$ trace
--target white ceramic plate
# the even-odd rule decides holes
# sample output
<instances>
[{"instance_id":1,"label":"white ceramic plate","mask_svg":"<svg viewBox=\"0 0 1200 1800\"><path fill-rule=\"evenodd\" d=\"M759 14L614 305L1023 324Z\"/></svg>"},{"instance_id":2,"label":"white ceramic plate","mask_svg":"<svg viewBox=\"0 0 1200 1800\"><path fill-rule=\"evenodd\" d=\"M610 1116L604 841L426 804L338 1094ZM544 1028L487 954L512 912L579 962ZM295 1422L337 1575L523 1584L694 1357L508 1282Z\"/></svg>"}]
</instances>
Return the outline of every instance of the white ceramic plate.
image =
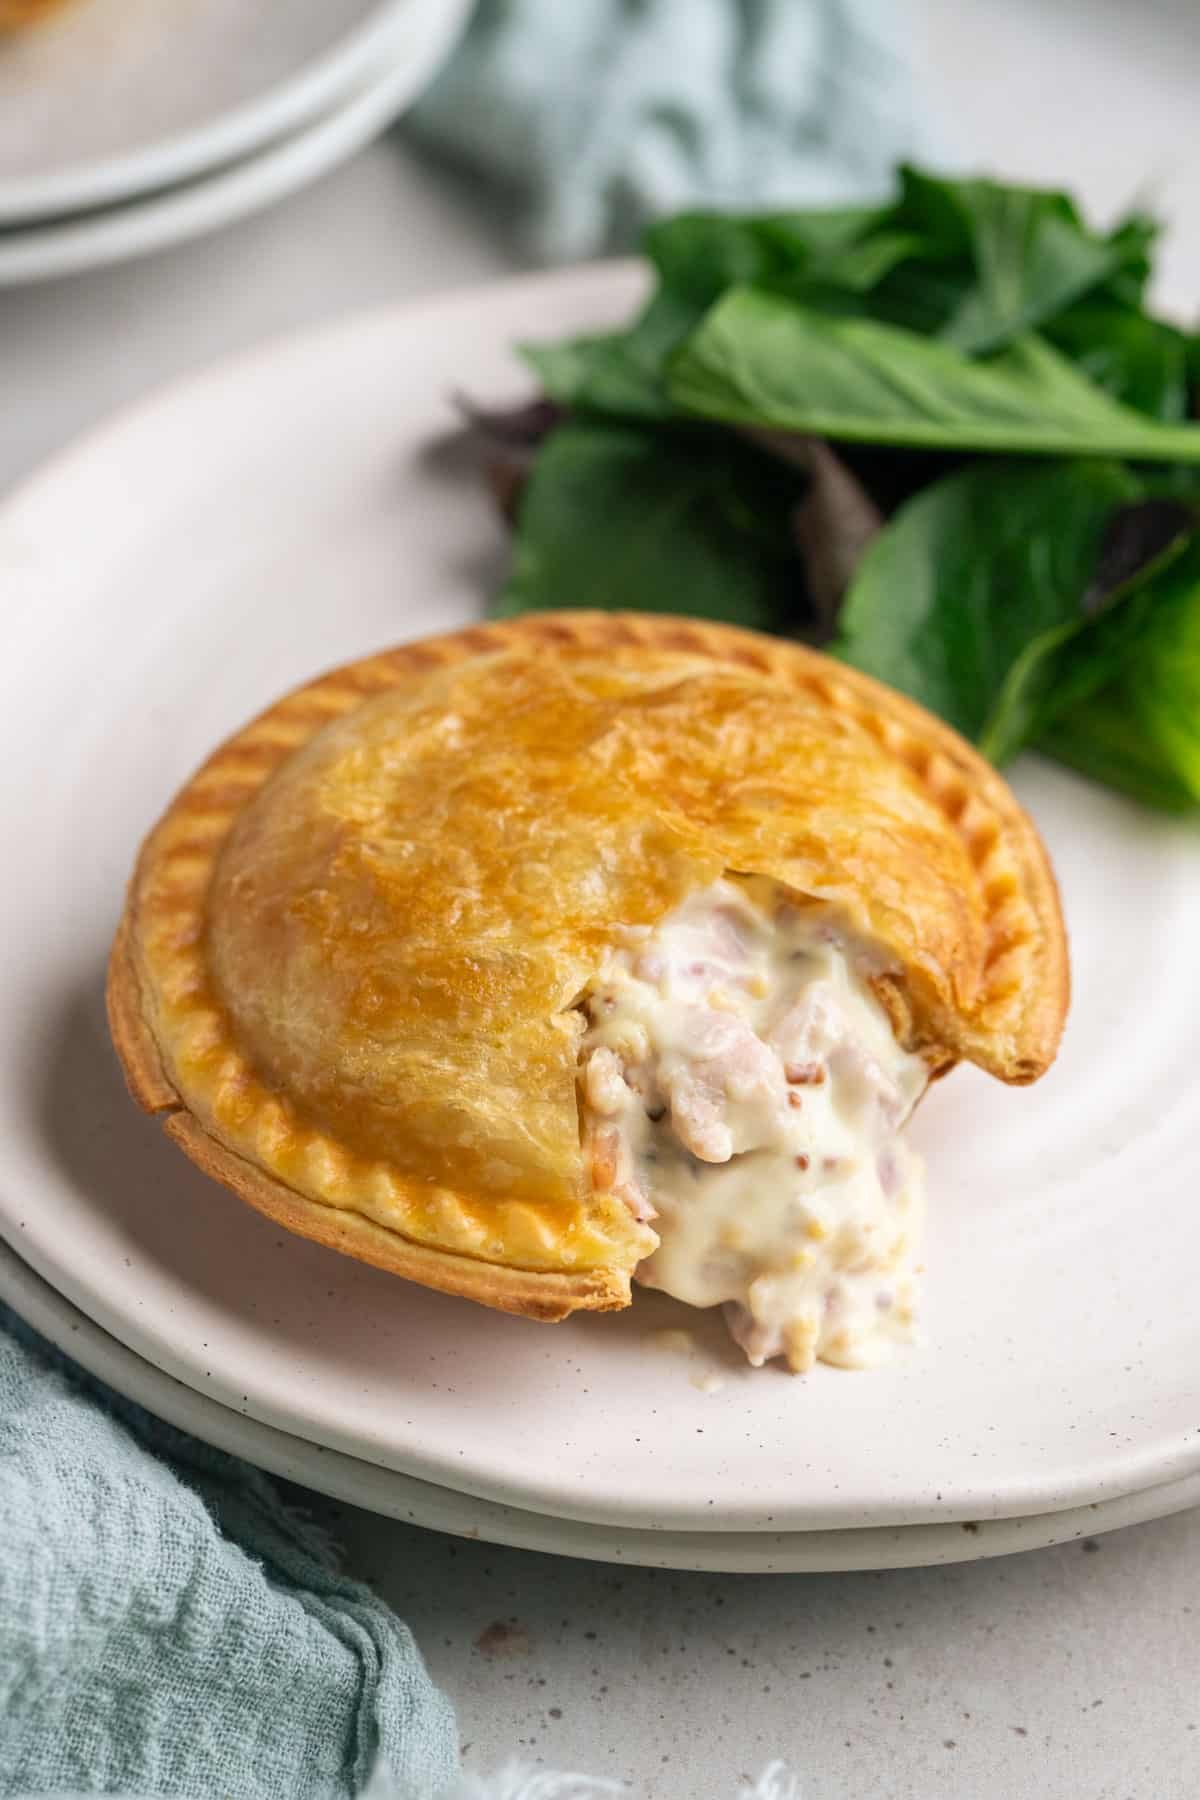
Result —
<instances>
[{"instance_id":1,"label":"white ceramic plate","mask_svg":"<svg viewBox=\"0 0 1200 1800\"><path fill-rule=\"evenodd\" d=\"M0 288L75 273L163 249L229 223L278 200L324 174L372 140L424 89L454 44L469 9L470 0L411 0L397 17L392 56L330 110L298 132L204 178L107 211L86 214L42 226L0 232Z\"/></svg>"},{"instance_id":2,"label":"white ceramic plate","mask_svg":"<svg viewBox=\"0 0 1200 1800\"><path fill-rule=\"evenodd\" d=\"M159 0L73 0L38 28L0 38L0 224L9 226L125 200L227 163L309 123L384 66L404 62L415 26L439 7L436 0L224 0L165 5Z\"/></svg>"},{"instance_id":3,"label":"white ceramic plate","mask_svg":"<svg viewBox=\"0 0 1200 1800\"><path fill-rule=\"evenodd\" d=\"M66 1296L139 1353L210 1396L292 1433L431 1482L556 1516L654 1529L807 1530L1028 1515L1134 1492L1200 1469L1200 1221L1195 1093L1200 1027L1195 919L1200 899L1200 836L1036 762L1017 775L1058 859L1074 946L1076 1000L1060 1064L1036 1089L1013 1091L961 1070L922 1107L916 1132L932 1171L924 1348L868 1375L821 1368L803 1380L737 1366L714 1319L695 1320L703 1362L722 1370L722 1392L698 1391L696 1362L649 1347L652 1328L686 1322L683 1309L647 1295L625 1314L539 1328L412 1287L284 1235L198 1174L126 1099L105 1038L100 999L104 956L137 840L202 753L272 696L333 662L474 617L504 548L481 482L430 446L448 424L453 386L498 399L525 390L511 341L606 324L626 312L639 280L621 266L519 280L406 307L285 343L178 386L80 445L18 495L0 518L0 568L11 679L0 734L0 834L8 859L0 891L0 1231Z\"/></svg>"},{"instance_id":4,"label":"white ceramic plate","mask_svg":"<svg viewBox=\"0 0 1200 1800\"><path fill-rule=\"evenodd\" d=\"M207 1399L143 1360L95 1325L0 1243L0 1295L38 1331L115 1390L203 1440L289 1480L389 1517L454 1535L599 1561L741 1573L823 1572L908 1567L966 1561L1043 1547L1158 1518L1200 1502L1200 1475L1102 1503L1019 1519L821 1532L767 1533L649 1531L583 1524L508 1507L428 1484L290 1436Z\"/></svg>"}]
</instances>

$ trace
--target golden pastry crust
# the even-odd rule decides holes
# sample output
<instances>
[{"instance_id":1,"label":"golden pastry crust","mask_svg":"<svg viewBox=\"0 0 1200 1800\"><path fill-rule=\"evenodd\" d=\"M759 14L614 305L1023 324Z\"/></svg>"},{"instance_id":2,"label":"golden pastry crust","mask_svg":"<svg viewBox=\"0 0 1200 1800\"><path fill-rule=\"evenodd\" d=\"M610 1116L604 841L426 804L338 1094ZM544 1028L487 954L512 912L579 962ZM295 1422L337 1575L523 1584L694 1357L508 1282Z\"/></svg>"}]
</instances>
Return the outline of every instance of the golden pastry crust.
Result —
<instances>
[{"instance_id":1,"label":"golden pastry crust","mask_svg":"<svg viewBox=\"0 0 1200 1800\"><path fill-rule=\"evenodd\" d=\"M579 1142L575 1073L579 1020L573 1004L625 927L653 926L688 892L727 872L762 875L837 905L879 956L875 985L903 1042L939 1069L966 1058L1008 1081L1032 1081L1053 1060L1068 1000L1067 954L1054 880L1040 839L1003 780L945 725L870 679L801 647L718 625L630 614L538 614L412 645L339 669L282 700L217 751L178 796L143 848L114 948L108 984L113 1037L133 1092L201 1167L288 1228L423 1283L543 1319L628 1303L630 1272L656 1241L612 1195L590 1193Z\"/></svg>"}]
</instances>

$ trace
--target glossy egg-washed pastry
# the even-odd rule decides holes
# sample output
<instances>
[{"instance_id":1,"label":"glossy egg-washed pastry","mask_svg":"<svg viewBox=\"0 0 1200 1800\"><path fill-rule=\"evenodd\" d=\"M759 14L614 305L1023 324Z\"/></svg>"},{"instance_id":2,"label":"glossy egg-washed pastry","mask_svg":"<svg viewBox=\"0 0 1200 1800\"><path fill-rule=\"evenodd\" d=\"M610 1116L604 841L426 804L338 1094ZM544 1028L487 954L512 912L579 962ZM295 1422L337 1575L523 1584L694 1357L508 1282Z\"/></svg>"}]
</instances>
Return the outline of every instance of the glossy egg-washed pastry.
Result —
<instances>
[{"instance_id":1,"label":"glossy egg-washed pastry","mask_svg":"<svg viewBox=\"0 0 1200 1800\"><path fill-rule=\"evenodd\" d=\"M1033 1081L1054 1058L1068 999L1067 951L1053 876L1036 831L1001 778L949 729L897 694L805 648L714 624L627 615L562 613L491 624L377 655L329 674L283 699L219 749L174 800L141 852L111 958L111 1031L133 1092L200 1167L287 1228L415 1281L539 1320L628 1305L632 1275L698 1305L722 1304L751 1360L866 1362L909 1331L922 1169L898 1134L930 1078L964 1059L1010 1083Z\"/></svg>"}]
</instances>

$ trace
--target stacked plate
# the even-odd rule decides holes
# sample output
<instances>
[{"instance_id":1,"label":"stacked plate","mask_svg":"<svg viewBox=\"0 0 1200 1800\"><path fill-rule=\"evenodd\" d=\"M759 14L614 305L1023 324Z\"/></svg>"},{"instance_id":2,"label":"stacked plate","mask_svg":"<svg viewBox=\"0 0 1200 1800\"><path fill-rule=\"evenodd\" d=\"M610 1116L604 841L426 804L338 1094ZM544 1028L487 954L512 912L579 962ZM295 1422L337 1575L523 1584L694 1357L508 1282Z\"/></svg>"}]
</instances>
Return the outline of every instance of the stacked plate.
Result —
<instances>
[{"instance_id":1,"label":"stacked plate","mask_svg":"<svg viewBox=\"0 0 1200 1800\"><path fill-rule=\"evenodd\" d=\"M0 286L69 273L165 247L229 222L296 189L370 141L422 91L456 42L471 0L268 0L253 6L227 0L180 8L138 0L70 0L35 27L0 37Z\"/></svg>"},{"instance_id":2,"label":"stacked plate","mask_svg":"<svg viewBox=\"0 0 1200 1800\"><path fill-rule=\"evenodd\" d=\"M637 298L638 272L615 266L510 282L370 316L270 349L172 389L62 457L0 512L0 560L11 682L0 726L6 879L0 883L0 1236L0 1291L33 1323L107 1380L182 1426L310 1485L419 1523L572 1554L679 1566L767 1570L884 1566L994 1554L1153 1516L1200 1500L1200 1164L1194 1092L1200 1057L1200 843L1193 828L1149 816L1047 764L1020 767L1016 781L1056 856L1072 938L1076 992L1064 1052L1050 1077L1023 1094L961 1070L931 1093L914 1126L931 1171L924 1346L885 1368L853 1374L822 1367L804 1379L738 1365L715 1320L645 1293L628 1312L541 1328L424 1291L285 1235L193 1170L127 1099L107 1040L102 1003L104 957L135 846L172 791L210 747L274 696L331 664L476 617L504 548L479 475L441 451L456 388L499 403L521 393L514 340L611 326Z\"/></svg>"}]
</instances>

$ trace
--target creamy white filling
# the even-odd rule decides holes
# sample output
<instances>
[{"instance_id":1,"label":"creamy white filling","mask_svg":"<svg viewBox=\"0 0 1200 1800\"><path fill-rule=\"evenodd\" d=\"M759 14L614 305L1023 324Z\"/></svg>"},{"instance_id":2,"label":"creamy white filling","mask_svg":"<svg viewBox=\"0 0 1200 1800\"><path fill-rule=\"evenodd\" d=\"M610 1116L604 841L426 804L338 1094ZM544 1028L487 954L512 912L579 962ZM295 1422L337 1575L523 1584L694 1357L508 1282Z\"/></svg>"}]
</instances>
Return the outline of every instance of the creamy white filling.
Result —
<instances>
[{"instance_id":1,"label":"creamy white filling","mask_svg":"<svg viewBox=\"0 0 1200 1800\"><path fill-rule=\"evenodd\" d=\"M637 1270L637 1279L698 1308L724 1304L730 1331L755 1366L780 1355L800 1371L817 1359L849 1366L868 1365L911 1337L914 1312L913 1260L923 1211L923 1165L898 1135L928 1080L923 1059L902 1049L868 983L871 961L819 903L792 903L770 882L723 880L687 899L652 932L631 933L588 990L581 1070L584 1131L595 1186L620 1196L640 1219L653 1219L661 1247Z\"/></svg>"}]
</instances>

